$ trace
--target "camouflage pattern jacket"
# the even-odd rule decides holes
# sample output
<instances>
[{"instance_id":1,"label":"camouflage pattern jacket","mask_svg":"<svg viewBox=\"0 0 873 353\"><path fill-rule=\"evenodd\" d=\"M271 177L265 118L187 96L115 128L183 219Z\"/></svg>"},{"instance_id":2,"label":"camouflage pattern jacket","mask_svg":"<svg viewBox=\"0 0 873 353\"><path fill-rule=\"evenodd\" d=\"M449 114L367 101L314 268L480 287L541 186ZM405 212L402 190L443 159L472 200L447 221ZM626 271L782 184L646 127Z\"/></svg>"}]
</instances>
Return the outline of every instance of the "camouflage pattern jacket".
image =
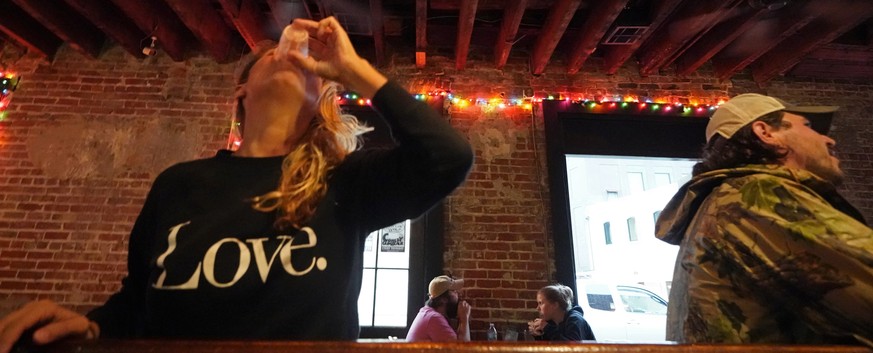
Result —
<instances>
[{"instance_id":1,"label":"camouflage pattern jacket","mask_svg":"<svg viewBox=\"0 0 873 353\"><path fill-rule=\"evenodd\" d=\"M801 343L808 344L873 342L873 230L867 226L861 214L839 195L833 185L808 172L774 165L750 165L739 168L712 171L698 175L682 187L661 213L656 226L656 237L671 244L680 245L669 300L667 339L684 343Z\"/></svg>"}]
</instances>

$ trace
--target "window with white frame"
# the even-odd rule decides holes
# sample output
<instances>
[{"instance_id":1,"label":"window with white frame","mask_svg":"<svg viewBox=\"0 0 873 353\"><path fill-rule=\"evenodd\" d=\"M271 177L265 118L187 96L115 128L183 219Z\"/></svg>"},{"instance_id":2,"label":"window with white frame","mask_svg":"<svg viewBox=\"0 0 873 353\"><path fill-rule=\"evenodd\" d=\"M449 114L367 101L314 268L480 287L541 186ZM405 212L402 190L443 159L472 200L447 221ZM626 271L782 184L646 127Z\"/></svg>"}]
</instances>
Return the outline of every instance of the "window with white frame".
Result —
<instances>
[{"instance_id":1,"label":"window with white frame","mask_svg":"<svg viewBox=\"0 0 873 353\"><path fill-rule=\"evenodd\" d=\"M407 323L408 290L409 286L410 221L407 220L371 233L366 240L364 252L364 265L362 286L358 301L359 320L362 327L372 326L389 327L405 327Z\"/></svg>"}]
</instances>

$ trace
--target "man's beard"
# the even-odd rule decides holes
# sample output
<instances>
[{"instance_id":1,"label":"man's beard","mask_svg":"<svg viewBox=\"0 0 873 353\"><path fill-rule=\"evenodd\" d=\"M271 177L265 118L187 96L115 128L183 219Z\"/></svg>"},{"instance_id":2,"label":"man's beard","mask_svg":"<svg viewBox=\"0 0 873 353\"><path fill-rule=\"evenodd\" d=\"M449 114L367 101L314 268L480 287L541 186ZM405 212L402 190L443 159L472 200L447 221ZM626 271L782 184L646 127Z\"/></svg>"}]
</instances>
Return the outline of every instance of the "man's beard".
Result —
<instances>
[{"instance_id":1,"label":"man's beard","mask_svg":"<svg viewBox=\"0 0 873 353\"><path fill-rule=\"evenodd\" d=\"M446 314L448 318L452 319L457 318L458 312L459 301L454 301L456 302L448 302L446 305Z\"/></svg>"}]
</instances>

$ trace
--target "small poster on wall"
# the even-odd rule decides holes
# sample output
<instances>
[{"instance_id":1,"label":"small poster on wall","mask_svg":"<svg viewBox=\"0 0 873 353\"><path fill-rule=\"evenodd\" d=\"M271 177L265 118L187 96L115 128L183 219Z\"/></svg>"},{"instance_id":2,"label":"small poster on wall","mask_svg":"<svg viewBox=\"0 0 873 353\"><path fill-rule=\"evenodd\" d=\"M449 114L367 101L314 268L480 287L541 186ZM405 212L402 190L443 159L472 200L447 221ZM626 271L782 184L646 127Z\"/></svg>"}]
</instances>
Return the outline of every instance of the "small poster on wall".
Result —
<instances>
[{"instance_id":1,"label":"small poster on wall","mask_svg":"<svg viewBox=\"0 0 873 353\"><path fill-rule=\"evenodd\" d=\"M380 237L380 244L381 252L405 252L406 230L406 221L384 228L379 231Z\"/></svg>"}]
</instances>

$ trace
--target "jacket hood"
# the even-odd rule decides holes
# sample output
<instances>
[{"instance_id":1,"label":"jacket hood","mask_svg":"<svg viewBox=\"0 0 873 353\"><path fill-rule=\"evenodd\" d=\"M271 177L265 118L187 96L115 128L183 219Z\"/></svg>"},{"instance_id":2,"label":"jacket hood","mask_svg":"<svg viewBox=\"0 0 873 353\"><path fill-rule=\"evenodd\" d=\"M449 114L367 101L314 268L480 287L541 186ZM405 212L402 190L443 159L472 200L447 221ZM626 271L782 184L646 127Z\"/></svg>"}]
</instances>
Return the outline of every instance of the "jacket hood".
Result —
<instances>
[{"instance_id":1,"label":"jacket hood","mask_svg":"<svg viewBox=\"0 0 873 353\"><path fill-rule=\"evenodd\" d=\"M578 305L577 305L573 307L568 311L567 315L571 315L575 312L576 312L580 315L584 316L584 312L582 308Z\"/></svg>"},{"instance_id":2,"label":"jacket hood","mask_svg":"<svg viewBox=\"0 0 873 353\"><path fill-rule=\"evenodd\" d=\"M682 186L661 212L656 223L655 232L656 237L670 244L678 245L682 240L690 224L704 200L711 194L713 190L721 185L728 179L740 178L758 174L767 174L792 181L810 188L827 200L835 207L864 223L863 217L837 193L834 185L804 170L792 169L777 165L748 165L739 168L723 169L711 171L694 176L691 180Z\"/></svg>"}]
</instances>

